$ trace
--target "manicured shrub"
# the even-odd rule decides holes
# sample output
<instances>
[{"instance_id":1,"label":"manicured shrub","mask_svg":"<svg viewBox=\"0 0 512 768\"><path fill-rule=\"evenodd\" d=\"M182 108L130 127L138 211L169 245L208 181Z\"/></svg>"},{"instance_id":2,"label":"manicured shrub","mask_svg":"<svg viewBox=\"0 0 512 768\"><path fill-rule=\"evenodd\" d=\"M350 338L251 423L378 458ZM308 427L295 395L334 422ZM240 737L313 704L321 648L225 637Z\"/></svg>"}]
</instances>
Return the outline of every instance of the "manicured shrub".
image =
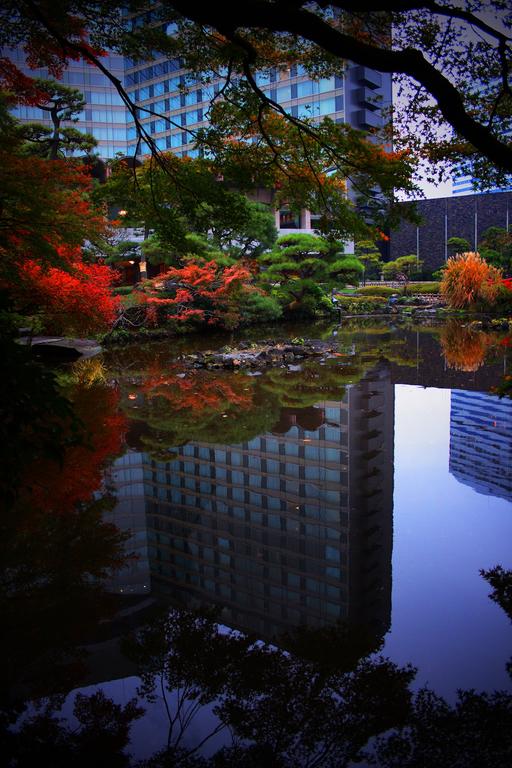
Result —
<instances>
[{"instance_id":1,"label":"manicured shrub","mask_svg":"<svg viewBox=\"0 0 512 768\"><path fill-rule=\"evenodd\" d=\"M397 289L393 288L389 286L367 286L361 287L357 290L357 296L389 297L390 296L397 293Z\"/></svg>"},{"instance_id":2,"label":"manicured shrub","mask_svg":"<svg viewBox=\"0 0 512 768\"><path fill-rule=\"evenodd\" d=\"M501 271L490 265L475 252L467 252L448 259L440 287L441 294L445 297L451 307L456 308L467 308L482 305L486 307L494 304L501 284Z\"/></svg>"},{"instance_id":3,"label":"manicured shrub","mask_svg":"<svg viewBox=\"0 0 512 768\"><path fill-rule=\"evenodd\" d=\"M430 282L409 283L409 292L413 294L436 294L440 292L440 281L428 281Z\"/></svg>"},{"instance_id":4,"label":"manicured shrub","mask_svg":"<svg viewBox=\"0 0 512 768\"><path fill-rule=\"evenodd\" d=\"M256 291L255 291L244 296L243 303L241 307L241 320L242 324L264 323L278 320L282 315L282 309L276 298Z\"/></svg>"}]
</instances>

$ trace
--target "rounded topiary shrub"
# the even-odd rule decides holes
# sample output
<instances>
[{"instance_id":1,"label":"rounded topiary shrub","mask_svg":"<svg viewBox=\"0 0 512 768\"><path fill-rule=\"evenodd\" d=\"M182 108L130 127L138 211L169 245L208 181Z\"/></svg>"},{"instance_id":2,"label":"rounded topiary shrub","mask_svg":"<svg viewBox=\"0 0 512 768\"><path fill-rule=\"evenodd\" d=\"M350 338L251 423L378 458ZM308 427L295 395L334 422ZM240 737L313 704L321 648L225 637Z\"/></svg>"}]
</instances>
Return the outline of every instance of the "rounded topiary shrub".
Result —
<instances>
[{"instance_id":1,"label":"rounded topiary shrub","mask_svg":"<svg viewBox=\"0 0 512 768\"><path fill-rule=\"evenodd\" d=\"M281 306L277 299L273 296L255 291L244 296L243 303L241 307L241 324L248 324L272 322L281 318L283 311Z\"/></svg>"}]
</instances>

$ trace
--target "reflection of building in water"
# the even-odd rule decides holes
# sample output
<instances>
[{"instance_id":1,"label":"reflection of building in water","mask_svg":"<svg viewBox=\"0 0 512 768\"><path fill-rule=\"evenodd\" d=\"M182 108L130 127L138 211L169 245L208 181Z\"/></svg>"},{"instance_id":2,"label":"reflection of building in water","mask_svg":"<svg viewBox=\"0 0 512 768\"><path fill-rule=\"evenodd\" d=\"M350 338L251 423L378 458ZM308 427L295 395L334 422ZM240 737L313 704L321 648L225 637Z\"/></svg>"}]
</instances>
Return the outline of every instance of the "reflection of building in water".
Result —
<instances>
[{"instance_id":1,"label":"reflection of building in water","mask_svg":"<svg viewBox=\"0 0 512 768\"><path fill-rule=\"evenodd\" d=\"M106 474L107 486L114 488L117 501L114 509L104 515L104 520L113 524L121 531L130 531L131 534L125 545L126 552L134 555L120 571L116 571L109 579L106 585L109 591L127 594L139 594L149 593L151 589L151 580L148 547L148 539L146 515L146 504L144 480L144 472L141 461L141 454L128 453L115 461Z\"/></svg>"},{"instance_id":2,"label":"reflection of building in water","mask_svg":"<svg viewBox=\"0 0 512 768\"><path fill-rule=\"evenodd\" d=\"M450 454L449 467L450 471L458 481L472 487L479 493L512 499L512 401L485 393L456 390L451 391L450 438Z\"/></svg>"},{"instance_id":3,"label":"reflection of building in water","mask_svg":"<svg viewBox=\"0 0 512 768\"><path fill-rule=\"evenodd\" d=\"M356 386L348 386L343 401L328 401L304 410L285 409L275 430L239 445L188 444L173 450L178 456L170 462L155 461L143 453L129 455L115 464L119 484L125 471L137 473L133 487L140 489L140 475L143 471L153 590L180 598L187 605L212 602L223 605L222 619L228 624L270 637L299 624L319 626L344 618L370 624L384 632L390 623L392 522L392 478L394 413L393 390L387 371L378 369ZM123 504L131 492L129 485L121 486Z\"/></svg>"}]
</instances>

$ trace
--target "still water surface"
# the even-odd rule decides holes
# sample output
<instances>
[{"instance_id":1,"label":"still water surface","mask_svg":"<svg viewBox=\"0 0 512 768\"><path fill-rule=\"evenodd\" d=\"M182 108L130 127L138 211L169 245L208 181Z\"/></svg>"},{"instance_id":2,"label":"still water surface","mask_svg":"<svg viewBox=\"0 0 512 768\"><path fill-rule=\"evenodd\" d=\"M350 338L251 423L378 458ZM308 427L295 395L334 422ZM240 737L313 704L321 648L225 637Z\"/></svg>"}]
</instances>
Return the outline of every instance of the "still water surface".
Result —
<instances>
[{"instance_id":1,"label":"still water surface","mask_svg":"<svg viewBox=\"0 0 512 768\"><path fill-rule=\"evenodd\" d=\"M75 398L94 421L109 430L110 452L118 455L105 470L89 461L73 468L111 500L101 518L131 536L122 546L131 559L103 580L109 609L68 634L87 652L73 693L64 700L62 712L69 720L77 689L89 695L100 689L122 706L137 694L145 713L131 725L129 747L132 763L170 747L158 765L191 765L198 754L213 761L224 748L222 765L342 766L356 759L381 765L510 765L512 609L510 577L512 566L512 400L491 393L509 371L506 345L499 334L472 332L454 321L447 326L303 328L280 333L335 340L337 353L259 371L210 371L185 365L180 355L239 341L214 338L112 350L74 370ZM461 704L458 688L486 694ZM103 394L110 405L98 415L91 407ZM425 687L444 699L429 700ZM46 610L40 620L56 618ZM486 573L500 565L506 572ZM383 739L375 754L375 736ZM131 631L131 641L118 642Z\"/></svg>"}]
</instances>

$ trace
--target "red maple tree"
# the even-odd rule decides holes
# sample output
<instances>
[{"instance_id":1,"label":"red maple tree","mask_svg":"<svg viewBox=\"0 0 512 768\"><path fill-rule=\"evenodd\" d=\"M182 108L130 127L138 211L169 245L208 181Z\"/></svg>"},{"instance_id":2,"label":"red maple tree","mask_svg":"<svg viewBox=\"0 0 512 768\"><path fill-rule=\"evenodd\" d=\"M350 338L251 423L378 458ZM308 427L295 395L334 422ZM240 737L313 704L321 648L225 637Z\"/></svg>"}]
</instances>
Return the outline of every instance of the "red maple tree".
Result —
<instances>
[{"instance_id":1,"label":"red maple tree","mask_svg":"<svg viewBox=\"0 0 512 768\"><path fill-rule=\"evenodd\" d=\"M237 327L240 319L240 303L244 294L258 289L249 284L253 277L250 268L241 262L228 266L219 265L215 260L207 261L194 259L182 268L172 268L157 278L147 282L144 286L148 320L155 323L159 320L159 309L167 310L167 318L178 321L195 319L227 328ZM175 296L167 296L164 292L173 292Z\"/></svg>"}]
</instances>

